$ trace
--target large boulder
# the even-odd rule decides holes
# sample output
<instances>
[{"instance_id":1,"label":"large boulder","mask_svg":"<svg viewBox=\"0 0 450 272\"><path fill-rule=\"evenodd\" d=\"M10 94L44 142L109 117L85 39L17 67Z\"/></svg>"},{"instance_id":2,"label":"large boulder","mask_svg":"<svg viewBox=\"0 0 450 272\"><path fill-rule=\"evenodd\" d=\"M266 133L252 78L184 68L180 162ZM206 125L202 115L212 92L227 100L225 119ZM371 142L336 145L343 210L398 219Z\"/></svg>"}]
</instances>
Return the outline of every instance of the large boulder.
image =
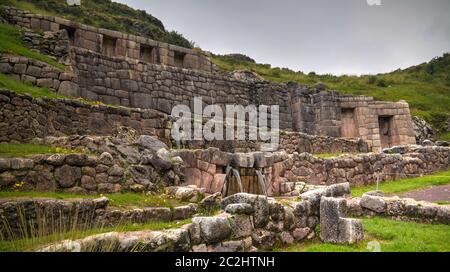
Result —
<instances>
[{"instance_id":1,"label":"large boulder","mask_svg":"<svg viewBox=\"0 0 450 272\"><path fill-rule=\"evenodd\" d=\"M81 168L67 165L64 165L56 169L54 174L55 178L61 187L65 188L69 188L74 186L77 182L81 180Z\"/></svg>"},{"instance_id":2,"label":"large boulder","mask_svg":"<svg viewBox=\"0 0 450 272\"><path fill-rule=\"evenodd\" d=\"M224 211L229 204L244 203L250 204L253 208L255 212L254 213L254 224L256 228L261 228L267 225L269 218L269 209L268 200L266 196L261 195L257 195L245 193L239 193L227 197L222 200L221 207Z\"/></svg>"},{"instance_id":3,"label":"large boulder","mask_svg":"<svg viewBox=\"0 0 450 272\"><path fill-rule=\"evenodd\" d=\"M254 213L254 209L252 205L245 203L236 203L234 204L230 204L225 207L225 212L232 214L245 214L249 215Z\"/></svg>"},{"instance_id":4,"label":"large boulder","mask_svg":"<svg viewBox=\"0 0 450 272\"><path fill-rule=\"evenodd\" d=\"M226 239L230 236L231 232L231 227L229 222L227 218L223 217L194 217L192 223L197 226L195 228L199 229L200 233L201 240L207 244L211 244L219 242Z\"/></svg>"},{"instance_id":5,"label":"large boulder","mask_svg":"<svg viewBox=\"0 0 450 272\"><path fill-rule=\"evenodd\" d=\"M168 146L157 138L153 136L146 135L142 135L138 138L137 143L140 147L144 149L148 149L154 152L158 152L160 149L164 149L168 150Z\"/></svg>"},{"instance_id":6,"label":"large boulder","mask_svg":"<svg viewBox=\"0 0 450 272\"><path fill-rule=\"evenodd\" d=\"M350 184L347 182L343 183L335 184L329 186L308 191L304 193L300 194L300 200L310 201L311 212L314 214L318 214L320 206L321 196L332 197L342 197L351 194L350 188Z\"/></svg>"},{"instance_id":7,"label":"large boulder","mask_svg":"<svg viewBox=\"0 0 450 272\"><path fill-rule=\"evenodd\" d=\"M246 237L251 236L252 232L254 228L253 227L252 221L249 215L241 214L233 214L228 217L228 220L230 223L233 238L242 238Z\"/></svg>"},{"instance_id":8,"label":"large boulder","mask_svg":"<svg viewBox=\"0 0 450 272\"><path fill-rule=\"evenodd\" d=\"M342 198L322 197L320 204L320 239L324 242L339 244L351 244L356 243L364 238L363 227L361 221L356 219L350 219L341 217L346 211L346 201Z\"/></svg>"},{"instance_id":9,"label":"large boulder","mask_svg":"<svg viewBox=\"0 0 450 272\"><path fill-rule=\"evenodd\" d=\"M195 202L195 203L201 200L204 196L204 189L200 189L195 186L172 186L166 188L166 192L167 194L176 198L182 201L191 202Z\"/></svg>"},{"instance_id":10,"label":"large boulder","mask_svg":"<svg viewBox=\"0 0 450 272\"><path fill-rule=\"evenodd\" d=\"M435 134L435 133L433 129L430 124L429 124L424 120L416 116L412 116L413 125L413 129L415 134L416 140L417 143L421 143L425 140L434 138Z\"/></svg>"},{"instance_id":11,"label":"large boulder","mask_svg":"<svg viewBox=\"0 0 450 272\"><path fill-rule=\"evenodd\" d=\"M361 207L368 209L377 213L385 213L386 211L386 203L383 197L378 196L369 194L364 194L361 199L360 202Z\"/></svg>"}]
</instances>

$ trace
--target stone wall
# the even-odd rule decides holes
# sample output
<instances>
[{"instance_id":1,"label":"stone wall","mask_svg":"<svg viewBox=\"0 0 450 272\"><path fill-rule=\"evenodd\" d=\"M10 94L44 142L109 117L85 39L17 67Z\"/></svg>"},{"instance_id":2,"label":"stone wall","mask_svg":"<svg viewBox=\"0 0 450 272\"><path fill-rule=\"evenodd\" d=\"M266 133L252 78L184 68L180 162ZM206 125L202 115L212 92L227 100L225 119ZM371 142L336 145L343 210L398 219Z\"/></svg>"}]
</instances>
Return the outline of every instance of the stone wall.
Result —
<instances>
[{"instance_id":1,"label":"stone wall","mask_svg":"<svg viewBox=\"0 0 450 272\"><path fill-rule=\"evenodd\" d=\"M293 243L313 239L315 235L315 229L319 221L317 212L310 210L308 201L290 202L289 205L284 205L274 200L259 195L239 194L223 199L222 204L222 213L212 217L194 217L191 223L175 229L158 231L115 232L91 236L78 240L70 240L41 248L40 251L117 251L124 252L132 250L150 252L156 251L173 252L230 252L268 250L280 245L289 245Z\"/></svg>"},{"instance_id":2,"label":"stone wall","mask_svg":"<svg viewBox=\"0 0 450 272\"><path fill-rule=\"evenodd\" d=\"M348 155L331 158L320 158L308 153L300 153L288 154L284 151L269 153L260 152L240 153L227 153L214 148L203 150L181 150L172 152L174 156L180 156L186 165L184 172L184 184L205 188L208 193L220 192L225 180L227 165L237 169L240 174L243 185L244 192L256 193L252 191L261 189L253 186L256 175L255 170L260 170L265 177L268 196L298 196L306 184L323 185L328 185L337 183L348 182L354 186L373 184L379 181L393 180L419 176L450 168L450 147L428 147L412 146L385 150L386 153L373 153L354 155Z\"/></svg>"},{"instance_id":3,"label":"stone wall","mask_svg":"<svg viewBox=\"0 0 450 272\"><path fill-rule=\"evenodd\" d=\"M4 199L0 200L0 236L3 240L20 239L31 236L33 237L64 232L68 230L77 229L86 230L97 227L98 228L115 227L131 223L144 224L153 221L162 221L166 222L174 220L184 220L193 216L198 211L198 205L192 203L188 205L171 208L163 207L147 207L140 209L115 209L108 206L109 199L105 197L95 199L73 200L37 199Z\"/></svg>"},{"instance_id":4,"label":"stone wall","mask_svg":"<svg viewBox=\"0 0 450 272\"><path fill-rule=\"evenodd\" d=\"M404 221L412 221L425 223L450 224L450 206L420 201L415 201L414 199L394 197L385 197L379 194L366 194L359 198L347 199L348 213L357 216L384 216Z\"/></svg>"},{"instance_id":5,"label":"stone wall","mask_svg":"<svg viewBox=\"0 0 450 272\"><path fill-rule=\"evenodd\" d=\"M279 170L282 163L288 159L288 155L284 152L275 152L271 153L265 152L233 153L223 152L216 148L211 148L204 150L175 150L172 152L173 156L178 156L182 158L186 166L184 170L184 184L189 185L195 185L201 188L205 188L208 193L220 192L225 181L227 166L235 168L240 174L245 192L254 193L262 193L262 188L254 188L254 179L256 176L255 169L259 169L266 178L266 188L269 196L279 195L279 184L278 179L282 174ZM253 188L259 192L250 192L249 190Z\"/></svg>"},{"instance_id":6,"label":"stone wall","mask_svg":"<svg viewBox=\"0 0 450 272\"><path fill-rule=\"evenodd\" d=\"M13 140L22 142L31 140L36 137L43 138L47 136L80 135L111 135L116 127L121 126L126 126L134 128L139 134L156 135L164 139L169 139L170 127L170 122L168 116L154 110L136 109L103 105L90 105L86 103L74 100L64 99L33 98L27 95L20 95L16 93L5 90L0 90L0 142Z\"/></svg>"},{"instance_id":7,"label":"stone wall","mask_svg":"<svg viewBox=\"0 0 450 272\"><path fill-rule=\"evenodd\" d=\"M6 190L41 191L48 192L63 191L68 193L85 194L89 193L93 194L100 193L115 193L120 192L126 180L125 169L102 157L90 156L83 154L54 154L52 155L36 155L23 158L0 158L0 189Z\"/></svg>"},{"instance_id":8,"label":"stone wall","mask_svg":"<svg viewBox=\"0 0 450 272\"><path fill-rule=\"evenodd\" d=\"M65 71L40 61L24 57L5 54L0 54L0 72L9 76L13 79L21 81L31 85L48 89L54 92L57 92L61 94L69 94L78 92L78 79L77 75L69 71Z\"/></svg>"},{"instance_id":9,"label":"stone wall","mask_svg":"<svg viewBox=\"0 0 450 272\"><path fill-rule=\"evenodd\" d=\"M49 31L56 32L60 30L66 30L71 45L107 55L122 58L127 58L139 60L151 63L155 63L172 66L177 66L183 68L210 71L214 69L213 65L208 56L205 52L198 50L193 50L152 40L147 38L105 29L97 28L56 17L33 14L28 12L11 7L5 7L6 18L8 22L30 29L42 31Z\"/></svg>"},{"instance_id":10,"label":"stone wall","mask_svg":"<svg viewBox=\"0 0 450 272\"><path fill-rule=\"evenodd\" d=\"M0 187L4 190L17 190L60 191L83 194L114 193L123 191L144 192L155 192L159 188L169 186L178 185L182 172L183 167L181 158L171 157L168 150L168 146L153 136L145 135L138 136L134 133L126 133L118 131L114 136L79 136L75 135L67 137L49 137L42 139L36 139L32 142L55 147L59 153L51 155L32 155L24 157L10 157L0 158ZM124 131L129 132L129 128Z\"/></svg>"},{"instance_id":11,"label":"stone wall","mask_svg":"<svg viewBox=\"0 0 450 272\"><path fill-rule=\"evenodd\" d=\"M288 246L295 242L303 242L315 238L319 219L329 225L334 223L333 215L340 215L341 208L332 205L324 210L321 199L329 197L330 200L342 202L337 197L342 197L350 194L348 182L347 184L337 184L326 188L314 197L302 199L301 201L287 201L281 203L272 198L259 195L240 193L221 199L221 212L213 217L199 216L192 218L192 223L185 225L180 228L158 231L115 232L91 236L77 240L68 240L43 247L38 251L117 251L124 252L132 250L150 252L156 251L173 252L234 252L268 250L281 246ZM321 231L327 232L329 239L325 239L326 242L341 243L354 243L360 241L363 237L363 231L359 220L338 217L339 223L339 229L335 226L329 226L335 229L324 229L321 224Z\"/></svg>"},{"instance_id":12,"label":"stone wall","mask_svg":"<svg viewBox=\"0 0 450 272\"><path fill-rule=\"evenodd\" d=\"M32 31L21 31L22 39L23 43L31 50L38 51L45 55L47 55L54 58L58 61L66 64L70 64L70 41L66 30L60 30L55 32L53 31L40 32Z\"/></svg>"},{"instance_id":13,"label":"stone wall","mask_svg":"<svg viewBox=\"0 0 450 272\"><path fill-rule=\"evenodd\" d=\"M362 185L373 184L378 181L395 180L405 178L417 177L450 168L450 148L434 146L432 147L408 146L410 147L394 148L378 154L372 153L348 156L342 156L334 158L319 158L307 153L295 154L290 158L290 162L285 165L289 166L284 169L287 180L292 182L303 181L313 184L329 184L345 182L349 182L353 185Z\"/></svg>"},{"instance_id":14,"label":"stone wall","mask_svg":"<svg viewBox=\"0 0 450 272\"><path fill-rule=\"evenodd\" d=\"M312 154L335 153L364 153L370 151L368 144L362 140L327 137L328 136L317 136L296 132L281 132L280 137L280 150L285 150L289 154L296 152L300 153L307 152Z\"/></svg>"},{"instance_id":15,"label":"stone wall","mask_svg":"<svg viewBox=\"0 0 450 272\"><path fill-rule=\"evenodd\" d=\"M27 237L40 237L54 233L58 233L77 228L84 229L89 229L94 225L94 221L97 216L97 212L106 208L108 204L108 198L100 198L96 199L75 201L67 201L51 199L29 199L25 200L3 199L0 200L0 236L3 240L18 240Z\"/></svg>"},{"instance_id":16,"label":"stone wall","mask_svg":"<svg viewBox=\"0 0 450 272\"><path fill-rule=\"evenodd\" d=\"M194 97L202 97L204 105L218 104L223 107L227 104L254 105L279 105L280 128L284 130L292 130L309 134L349 138L361 138L368 143L372 150L380 152L382 148L403 144L415 144L415 139L408 104L403 101L397 103L376 101L369 97L356 97L344 96L335 91L325 91L322 85L312 88L294 83L278 84L266 82L260 78L248 78L239 73L225 74L211 73L213 69L195 69L194 65L187 65L185 69L175 66L169 55L167 62L156 63L143 60L135 56L140 52L139 46L146 43L136 37L112 31L97 29L56 18L30 14L12 9L6 9L11 23L35 29L41 29L53 32L43 35L57 35L70 44L70 53L68 62L77 78L70 83L64 83L64 88L58 88L58 93L111 104L140 108L153 109L169 114L174 106L180 104L189 105L192 110ZM40 80L40 84L55 87L60 79L53 78L50 80L45 78ZM184 52L186 59L194 51ZM3 69L12 70L8 62ZM166 52L161 45L158 52ZM43 45L43 49L48 51L48 46Z\"/></svg>"}]
</instances>

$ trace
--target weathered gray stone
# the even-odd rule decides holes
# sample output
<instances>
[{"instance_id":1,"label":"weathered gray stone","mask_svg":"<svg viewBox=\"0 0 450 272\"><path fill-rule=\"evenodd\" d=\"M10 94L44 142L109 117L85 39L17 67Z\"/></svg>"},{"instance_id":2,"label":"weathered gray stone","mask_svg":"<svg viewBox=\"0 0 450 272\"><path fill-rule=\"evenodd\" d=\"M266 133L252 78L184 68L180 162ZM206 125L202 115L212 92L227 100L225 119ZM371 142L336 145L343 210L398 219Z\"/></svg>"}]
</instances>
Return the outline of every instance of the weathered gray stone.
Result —
<instances>
[{"instance_id":1,"label":"weathered gray stone","mask_svg":"<svg viewBox=\"0 0 450 272\"><path fill-rule=\"evenodd\" d=\"M173 210L173 220L183 220L189 218L194 214L195 214L197 210L197 206L191 205L185 205L187 206L182 206L174 207Z\"/></svg>"},{"instance_id":2,"label":"weathered gray stone","mask_svg":"<svg viewBox=\"0 0 450 272\"><path fill-rule=\"evenodd\" d=\"M81 186L86 189L88 190L92 190L93 191L97 189L97 185L94 178L93 177L84 175L81 179Z\"/></svg>"},{"instance_id":3,"label":"weathered gray stone","mask_svg":"<svg viewBox=\"0 0 450 272\"><path fill-rule=\"evenodd\" d=\"M112 165L113 163L113 158L111 154L107 152L103 152L100 156L99 158L99 162L102 164L107 165Z\"/></svg>"},{"instance_id":4,"label":"weathered gray stone","mask_svg":"<svg viewBox=\"0 0 450 272\"><path fill-rule=\"evenodd\" d=\"M282 243L282 244L287 245L289 245L293 243L294 242L294 238L289 232L285 231L280 234L280 239Z\"/></svg>"},{"instance_id":5,"label":"weathered gray stone","mask_svg":"<svg viewBox=\"0 0 450 272\"><path fill-rule=\"evenodd\" d=\"M79 89L78 85L70 81L62 81L59 86L58 93L59 94L67 96L78 97L79 95Z\"/></svg>"},{"instance_id":6,"label":"weathered gray stone","mask_svg":"<svg viewBox=\"0 0 450 272\"><path fill-rule=\"evenodd\" d=\"M311 229L307 227L303 228L297 228L293 230L293 236L295 240L296 241L300 241L306 238L311 231Z\"/></svg>"},{"instance_id":7,"label":"weathered gray stone","mask_svg":"<svg viewBox=\"0 0 450 272\"><path fill-rule=\"evenodd\" d=\"M3 172L8 170L11 169L11 163L9 159L0 158L0 172Z\"/></svg>"},{"instance_id":8,"label":"weathered gray stone","mask_svg":"<svg viewBox=\"0 0 450 272\"><path fill-rule=\"evenodd\" d=\"M121 167L117 165L113 165L108 171L108 175L112 176L116 176L121 177L124 175L124 169Z\"/></svg>"},{"instance_id":9,"label":"weathered gray stone","mask_svg":"<svg viewBox=\"0 0 450 272\"><path fill-rule=\"evenodd\" d=\"M322 241L331 243L342 244L351 244L362 240L364 237L362 224L360 220L354 219L343 218L340 216L346 213L346 203L345 199L334 198L330 197L322 197L320 205L320 237Z\"/></svg>"},{"instance_id":10,"label":"weathered gray stone","mask_svg":"<svg viewBox=\"0 0 450 272\"><path fill-rule=\"evenodd\" d=\"M256 230L252 232L252 244L259 249L272 249L276 243L277 242L277 238L275 233L265 230Z\"/></svg>"},{"instance_id":11,"label":"weathered gray stone","mask_svg":"<svg viewBox=\"0 0 450 272\"><path fill-rule=\"evenodd\" d=\"M79 167L75 167L67 165L62 165L64 166L58 167L55 171L55 178L62 188L69 188L75 185L81 178L81 170Z\"/></svg>"},{"instance_id":12,"label":"weathered gray stone","mask_svg":"<svg viewBox=\"0 0 450 272\"><path fill-rule=\"evenodd\" d=\"M240 214L229 215L228 220L229 220L232 232L232 237L235 238L242 238L250 236L252 234L253 226L251 219L249 215L241 214Z\"/></svg>"},{"instance_id":13,"label":"weathered gray stone","mask_svg":"<svg viewBox=\"0 0 450 272\"><path fill-rule=\"evenodd\" d=\"M254 213L254 209L252 205L245 203L236 203L234 204L230 204L225 207L225 212L232 214L245 214L249 215Z\"/></svg>"},{"instance_id":14,"label":"weathered gray stone","mask_svg":"<svg viewBox=\"0 0 450 272\"><path fill-rule=\"evenodd\" d=\"M86 166L87 159L87 155L85 154L68 154L65 159L65 162L70 165L75 166Z\"/></svg>"},{"instance_id":15,"label":"weathered gray stone","mask_svg":"<svg viewBox=\"0 0 450 272\"><path fill-rule=\"evenodd\" d=\"M222 200L221 207L224 211L229 204L244 203L251 204L255 211L254 216L254 224L256 228L261 228L265 226L268 222L269 218L269 209L268 200L266 196L260 195L255 195L244 193L238 193L225 198Z\"/></svg>"},{"instance_id":16,"label":"weathered gray stone","mask_svg":"<svg viewBox=\"0 0 450 272\"><path fill-rule=\"evenodd\" d=\"M191 221L195 224L199 225L200 230L200 234L203 241L208 244L215 243L219 242L227 238L231 233L231 228L227 218L223 217L196 217Z\"/></svg>"},{"instance_id":17,"label":"weathered gray stone","mask_svg":"<svg viewBox=\"0 0 450 272\"><path fill-rule=\"evenodd\" d=\"M361 199L360 202L361 207L365 208L378 213L385 213L386 211L386 204L385 200L381 197L371 195L367 194L364 194Z\"/></svg>"},{"instance_id":18,"label":"weathered gray stone","mask_svg":"<svg viewBox=\"0 0 450 272\"><path fill-rule=\"evenodd\" d=\"M63 154L51 154L46 160L47 163L51 165L58 166L64 165L63 164L66 156Z\"/></svg>"},{"instance_id":19,"label":"weathered gray stone","mask_svg":"<svg viewBox=\"0 0 450 272\"><path fill-rule=\"evenodd\" d=\"M171 186L173 187L167 187L166 189L166 193L173 196L178 199L182 201L194 202L198 202L204 196L204 192L201 190L193 186L189 186L181 187Z\"/></svg>"},{"instance_id":20,"label":"weathered gray stone","mask_svg":"<svg viewBox=\"0 0 450 272\"><path fill-rule=\"evenodd\" d=\"M154 152L158 152L160 149L164 149L168 150L168 146L164 143L159 140L155 137L147 135L142 135L138 138L137 143L139 145L144 149L148 149Z\"/></svg>"}]
</instances>

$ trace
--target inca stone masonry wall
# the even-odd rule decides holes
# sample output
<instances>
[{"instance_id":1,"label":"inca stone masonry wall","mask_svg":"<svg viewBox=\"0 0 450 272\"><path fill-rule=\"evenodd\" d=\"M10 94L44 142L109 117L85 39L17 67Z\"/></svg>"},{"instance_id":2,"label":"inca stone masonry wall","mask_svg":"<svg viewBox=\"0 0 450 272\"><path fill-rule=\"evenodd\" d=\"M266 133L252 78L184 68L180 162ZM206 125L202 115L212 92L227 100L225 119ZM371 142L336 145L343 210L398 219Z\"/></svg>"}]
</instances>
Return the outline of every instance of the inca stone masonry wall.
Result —
<instances>
[{"instance_id":1,"label":"inca stone masonry wall","mask_svg":"<svg viewBox=\"0 0 450 272\"><path fill-rule=\"evenodd\" d=\"M395 180L405 178L416 177L447 169L450 167L450 147L445 147L433 146L429 147L413 146L394 149L386 150L386 153L372 153L332 158L318 158L308 153L294 154L285 170L285 175L288 181L296 181L301 180L306 181L311 184L331 184L345 182L349 182L353 185L361 185L374 184L378 181Z\"/></svg>"},{"instance_id":2,"label":"inca stone masonry wall","mask_svg":"<svg viewBox=\"0 0 450 272\"><path fill-rule=\"evenodd\" d=\"M21 141L28 141L36 137L41 138L48 136L83 135L111 135L116 127L122 126L133 127L139 134L156 135L163 139L169 139L170 127L170 122L168 116L157 111L145 109L133 109L121 107L114 107L103 105L91 105L75 100L63 99L33 98L27 95L21 95L5 90L0 90L0 141L8 142L12 140Z\"/></svg>"},{"instance_id":3,"label":"inca stone masonry wall","mask_svg":"<svg viewBox=\"0 0 450 272\"><path fill-rule=\"evenodd\" d=\"M63 29L67 31L68 37L71 45L107 55L119 57L123 58L138 59L148 62L190 69L195 69L207 71L212 71L214 68L206 53L199 50L193 50L152 40L147 38L105 29L97 28L67 20L57 17L32 14L27 11L19 10L13 7L5 7L6 19L8 22L30 29L56 32Z\"/></svg>"},{"instance_id":4,"label":"inca stone masonry wall","mask_svg":"<svg viewBox=\"0 0 450 272\"><path fill-rule=\"evenodd\" d=\"M381 195L373 194L365 194L360 198L347 199L348 212L355 216L385 216L404 221L411 221L427 223L450 224L450 205L438 205L438 204L421 201L415 201L414 199L394 197L385 197Z\"/></svg>"},{"instance_id":5,"label":"inca stone masonry wall","mask_svg":"<svg viewBox=\"0 0 450 272\"><path fill-rule=\"evenodd\" d=\"M58 89L58 93L125 106L155 109L169 114L174 105L181 104L192 106L194 97L202 97L204 105L217 104L223 106L227 104L254 105L279 105L280 129L292 130L309 134L351 138L363 138L372 150L379 151L383 148L401 144L415 144L415 139L408 104L404 102L378 102L369 97L355 97L343 96L334 91L326 91L321 87L311 88L293 83L281 84L274 84L264 81L211 73L212 69L197 69L191 65L175 65L176 60L156 63L150 60L137 57L139 49L138 44L145 44L144 39L112 31L97 29L56 18L30 14L7 8L7 19L12 23L36 29L67 32L67 35L57 34L67 38L70 45L70 60L71 68L78 78L76 83L78 87ZM112 37L116 48L108 48ZM185 52L185 58L193 52ZM159 52L164 52L161 45ZM201 63L203 58L198 58Z\"/></svg>"},{"instance_id":6,"label":"inca stone masonry wall","mask_svg":"<svg viewBox=\"0 0 450 272\"><path fill-rule=\"evenodd\" d=\"M226 167L230 165L239 171L244 191L252 193L261 193L261 189L255 185L256 174L254 169L260 169L266 180L267 192L269 196L298 196L305 184L328 185L338 183L349 182L352 186L372 184L379 182L419 176L450 168L450 148L434 146L430 147L411 146L386 150L387 153L372 153L338 157L334 158L319 158L307 153L300 153L289 154L282 152L265 153L261 152L243 153L227 153L214 148L203 150L184 150L174 151L174 156L180 156L186 164L184 184L197 186L205 189L210 193L220 192L225 180Z\"/></svg>"},{"instance_id":7,"label":"inca stone masonry wall","mask_svg":"<svg viewBox=\"0 0 450 272\"><path fill-rule=\"evenodd\" d=\"M289 154L296 152L300 153L307 152L313 154L336 153L364 153L370 151L368 144L361 139L355 140L351 139L337 138L325 136L315 136L298 132L281 132L280 137L280 149L285 151Z\"/></svg>"}]
</instances>

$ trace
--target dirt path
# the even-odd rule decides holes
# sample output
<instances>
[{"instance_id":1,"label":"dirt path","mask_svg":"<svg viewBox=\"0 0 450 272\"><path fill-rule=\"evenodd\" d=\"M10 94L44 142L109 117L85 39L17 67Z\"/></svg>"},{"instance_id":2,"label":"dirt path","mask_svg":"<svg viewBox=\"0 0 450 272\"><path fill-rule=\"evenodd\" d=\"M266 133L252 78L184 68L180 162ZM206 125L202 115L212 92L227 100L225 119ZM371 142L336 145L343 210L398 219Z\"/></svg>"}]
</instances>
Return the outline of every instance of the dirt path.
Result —
<instances>
[{"instance_id":1,"label":"dirt path","mask_svg":"<svg viewBox=\"0 0 450 272\"><path fill-rule=\"evenodd\" d=\"M429 188L412 191L398 195L401 197L410 198L412 198L416 200L432 202L445 201L449 201L450 203L450 183L449 185L437 186L431 187Z\"/></svg>"}]
</instances>

